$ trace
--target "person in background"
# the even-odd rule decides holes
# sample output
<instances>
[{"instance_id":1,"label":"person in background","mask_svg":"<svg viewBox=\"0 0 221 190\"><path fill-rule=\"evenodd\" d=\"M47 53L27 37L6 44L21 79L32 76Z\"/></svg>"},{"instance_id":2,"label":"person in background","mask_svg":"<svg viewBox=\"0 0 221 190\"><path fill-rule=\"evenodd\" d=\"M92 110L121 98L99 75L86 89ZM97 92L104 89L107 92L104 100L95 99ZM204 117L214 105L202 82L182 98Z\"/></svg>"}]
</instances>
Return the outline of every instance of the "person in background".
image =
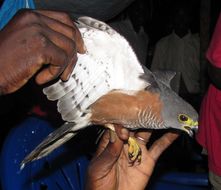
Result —
<instances>
[{"instance_id":1,"label":"person in background","mask_svg":"<svg viewBox=\"0 0 221 190\"><path fill-rule=\"evenodd\" d=\"M86 181L86 190L136 190L143 190L147 186L153 171L156 163L158 159L163 152L167 148L176 140L179 135L177 133L169 132L165 134L157 140L147 149L146 145L150 139L151 133L150 131L139 131L135 133L129 133L126 129L119 126L115 126L116 134L118 135L110 135L107 130L102 138L96 153L90 163L88 169ZM142 150L142 159L140 163L128 164L128 149L127 140L129 135L135 137L140 146Z\"/></svg>"},{"instance_id":2,"label":"person in background","mask_svg":"<svg viewBox=\"0 0 221 190\"><path fill-rule=\"evenodd\" d=\"M199 36L191 33L190 29L191 19L191 10L186 2L182 2L177 4L176 4L174 12L172 19L172 32L168 36L164 37L158 41L156 45L152 62L151 67L151 71L158 70L166 70L175 71L176 75L171 83L171 87L182 97L188 101L193 99L192 98L200 92L199 78L200 68L199 57L200 59L200 49ZM188 97L192 95L192 97Z\"/></svg>"},{"instance_id":3,"label":"person in background","mask_svg":"<svg viewBox=\"0 0 221 190\"><path fill-rule=\"evenodd\" d=\"M220 117L221 111L221 15L220 13L217 23L206 55L209 61L208 71L210 79L211 79L211 83L205 95L201 105L200 115L199 130L197 134L196 138L199 143L207 152L208 156L209 178L211 183L214 190L221 190L221 153L220 149L221 145L221 115Z\"/></svg>"}]
</instances>

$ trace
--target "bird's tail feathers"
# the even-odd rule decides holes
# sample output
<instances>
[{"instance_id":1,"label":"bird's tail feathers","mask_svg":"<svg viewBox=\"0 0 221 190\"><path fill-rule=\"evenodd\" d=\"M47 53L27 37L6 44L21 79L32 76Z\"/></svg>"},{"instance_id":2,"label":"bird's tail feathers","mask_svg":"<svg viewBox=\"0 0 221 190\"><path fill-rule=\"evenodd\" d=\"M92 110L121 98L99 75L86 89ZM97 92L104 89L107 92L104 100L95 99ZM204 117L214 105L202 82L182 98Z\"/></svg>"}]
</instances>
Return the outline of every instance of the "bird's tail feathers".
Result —
<instances>
[{"instance_id":1,"label":"bird's tail feathers","mask_svg":"<svg viewBox=\"0 0 221 190\"><path fill-rule=\"evenodd\" d=\"M56 130L48 135L45 140L42 141L32 152L27 155L21 163L21 169L23 169L26 163L39 159L46 156L54 150L69 140L77 134L79 130L80 130L86 127L89 123L88 122L86 126L85 123L86 122L82 122L77 124L75 123L66 123L64 124Z\"/></svg>"}]
</instances>

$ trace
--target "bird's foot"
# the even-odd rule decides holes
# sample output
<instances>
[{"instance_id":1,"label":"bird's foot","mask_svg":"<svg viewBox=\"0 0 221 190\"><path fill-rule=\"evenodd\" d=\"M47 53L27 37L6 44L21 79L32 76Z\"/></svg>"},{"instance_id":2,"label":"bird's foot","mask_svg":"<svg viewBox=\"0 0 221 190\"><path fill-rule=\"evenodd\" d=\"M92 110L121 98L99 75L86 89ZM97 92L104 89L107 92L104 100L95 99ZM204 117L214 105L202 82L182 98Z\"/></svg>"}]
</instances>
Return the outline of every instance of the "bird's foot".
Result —
<instances>
[{"instance_id":1,"label":"bird's foot","mask_svg":"<svg viewBox=\"0 0 221 190\"><path fill-rule=\"evenodd\" d=\"M142 152L140 146L139 146L135 137L129 137L128 142L128 156L131 163L135 163L133 162L138 161L139 164L141 161ZM109 128L111 132L110 134L111 136L114 131L115 133L115 129L113 124L105 124L105 127Z\"/></svg>"},{"instance_id":2,"label":"bird's foot","mask_svg":"<svg viewBox=\"0 0 221 190\"><path fill-rule=\"evenodd\" d=\"M135 162L136 161L141 162L141 157L142 153L141 149L136 140L134 137L129 137L128 142L129 147L128 150L128 156L131 162Z\"/></svg>"}]
</instances>

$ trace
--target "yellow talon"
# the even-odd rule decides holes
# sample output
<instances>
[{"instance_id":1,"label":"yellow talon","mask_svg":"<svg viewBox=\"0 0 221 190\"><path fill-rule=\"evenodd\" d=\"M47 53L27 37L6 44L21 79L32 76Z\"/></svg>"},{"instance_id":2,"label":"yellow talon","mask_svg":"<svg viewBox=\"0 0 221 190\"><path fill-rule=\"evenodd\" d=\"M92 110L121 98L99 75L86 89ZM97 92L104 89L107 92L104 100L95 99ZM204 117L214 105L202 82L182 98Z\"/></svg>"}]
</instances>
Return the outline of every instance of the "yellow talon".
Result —
<instances>
[{"instance_id":1,"label":"yellow talon","mask_svg":"<svg viewBox=\"0 0 221 190\"><path fill-rule=\"evenodd\" d=\"M141 153L142 153L141 149L138 144L135 138L133 137L129 137L128 142L129 147L128 149L128 153L129 159L133 162L137 160L139 163L141 160Z\"/></svg>"},{"instance_id":2,"label":"yellow talon","mask_svg":"<svg viewBox=\"0 0 221 190\"><path fill-rule=\"evenodd\" d=\"M142 153L141 149L138 144L136 140L137 139L133 137L129 137L128 142L129 147L128 150L128 156L130 160L132 163L136 161L141 162L141 159ZM113 131L115 131L114 125L112 124L105 124L105 128L106 127L110 129L111 140L112 139L114 138Z\"/></svg>"}]
</instances>

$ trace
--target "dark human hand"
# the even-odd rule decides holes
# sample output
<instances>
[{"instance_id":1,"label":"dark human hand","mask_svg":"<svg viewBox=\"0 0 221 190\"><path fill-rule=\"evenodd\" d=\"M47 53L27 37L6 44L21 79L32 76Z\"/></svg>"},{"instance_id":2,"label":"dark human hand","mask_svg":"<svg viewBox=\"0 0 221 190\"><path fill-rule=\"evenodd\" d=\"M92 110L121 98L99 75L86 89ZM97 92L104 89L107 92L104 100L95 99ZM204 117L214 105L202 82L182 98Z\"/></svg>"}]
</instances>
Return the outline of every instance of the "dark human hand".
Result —
<instances>
[{"instance_id":1,"label":"dark human hand","mask_svg":"<svg viewBox=\"0 0 221 190\"><path fill-rule=\"evenodd\" d=\"M169 132L165 134L159 139L153 143L151 147L147 151L146 144L151 136L151 132L139 132L130 134L136 137L138 143L142 150L142 159L140 163L130 164L128 156L128 146L126 141L129 136L129 132L125 129L120 127L115 127L117 135L113 132L109 133L106 131L102 138L100 143L96 154L89 165L86 184L86 190L135 190L143 190L147 185L157 160L161 154L179 135L175 133Z\"/></svg>"},{"instance_id":2,"label":"dark human hand","mask_svg":"<svg viewBox=\"0 0 221 190\"><path fill-rule=\"evenodd\" d=\"M32 76L36 74L35 79L38 84L44 84L58 77L65 81L68 79L72 71L77 60L77 52L82 53L86 52L80 32L66 13L43 10L23 10L18 12L8 24L1 30L0 35L0 94L6 94L14 92L23 86Z\"/></svg>"}]
</instances>

